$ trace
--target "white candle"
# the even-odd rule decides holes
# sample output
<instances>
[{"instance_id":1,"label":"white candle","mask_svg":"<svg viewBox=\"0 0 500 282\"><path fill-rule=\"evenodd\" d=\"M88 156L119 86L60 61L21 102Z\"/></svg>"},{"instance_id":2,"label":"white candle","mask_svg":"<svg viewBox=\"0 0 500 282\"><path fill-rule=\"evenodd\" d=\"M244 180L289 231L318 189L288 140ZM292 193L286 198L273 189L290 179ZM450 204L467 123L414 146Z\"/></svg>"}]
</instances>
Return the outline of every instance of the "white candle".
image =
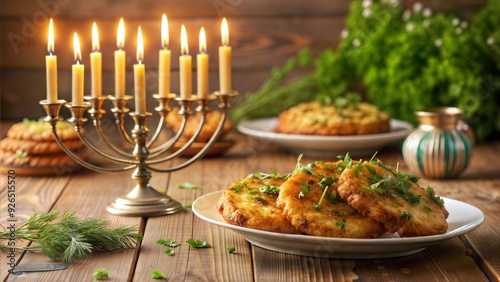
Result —
<instances>
[{"instance_id":1,"label":"white candle","mask_svg":"<svg viewBox=\"0 0 500 282\"><path fill-rule=\"evenodd\" d=\"M57 102L58 98L57 79L57 56L54 55L54 34L53 21L51 17L49 24L48 41L48 55L45 57L46 61L46 76L47 98L47 103L53 103Z\"/></svg>"},{"instance_id":2,"label":"white candle","mask_svg":"<svg viewBox=\"0 0 500 282\"><path fill-rule=\"evenodd\" d=\"M90 54L91 74L91 93L93 98L101 97L102 93L102 55L100 51L99 39L97 27L96 23L94 21L92 29L92 48L93 52Z\"/></svg>"},{"instance_id":3,"label":"white candle","mask_svg":"<svg viewBox=\"0 0 500 282\"><path fill-rule=\"evenodd\" d=\"M167 97L170 92L170 76L171 56L171 52L168 48L169 40L168 23L167 18L164 13L162 17L161 34L161 42L162 48L159 52L159 81L158 92L161 97Z\"/></svg>"},{"instance_id":4,"label":"white candle","mask_svg":"<svg viewBox=\"0 0 500 282\"><path fill-rule=\"evenodd\" d=\"M219 47L219 74L220 92L223 94L227 94L232 91L231 80L231 48L229 45L229 35L228 26L226 18L223 18L221 26L222 42L222 46Z\"/></svg>"},{"instance_id":5,"label":"white candle","mask_svg":"<svg viewBox=\"0 0 500 282\"><path fill-rule=\"evenodd\" d=\"M123 18L121 18L119 24L117 38L117 46L118 50L116 50L114 54L115 64L115 94L116 98L123 98L125 94L125 82L126 60L126 52L123 50L125 41L125 31Z\"/></svg>"},{"instance_id":6,"label":"white candle","mask_svg":"<svg viewBox=\"0 0 500 282\"><path fill-rule=\"evenodd\" d=\"M137 46L137 64L134 64L133 69L134 67L134 75L135 97L135 110L137 114L146 114L146 98L145 91L146 93L145 78L145 66L143 63L144 55L144 51L142 33L140 25L138 29Z\"/></svg>"},{"instance_id":7,"label":"white candle","mask_svg":"<svg viewBox=\"0 0 500 282\"><path fill-rule=\"evenodd\" d=\"M197 90L198 98L205 99L208 97L208 93L209 89L208 87L209 83L208 72L209 74L209 60L207 52L206 37L204 28L202 27L200 31L199 40L199 54L197 54Z\"/></svg>"},{"instance_id":8,"label":"white candle","mask_svg":"<svg viewBox=\"0 0 500 282\"><path fill-rule=\"evenodd\" d=\"M75 64L72 65L72 106L83 106L84 80L84 66L81 61L81 52L80 45L77 33L75 31L74 36L74 50Z\"/></svg>"},{"instance_id":9,"label":"white candle","mask_svg":"<svg viewBox=\"0 0 500 282\"><path fill-rule=\"evenodd\" d=\"M181 30L181 56L179 57L180 79L180 97L183 99L187 99L191 96L192 92L192 62L191 57L189 54L188 46L187 33L184 25L182 25Z\"/></svg>"}]
</instances>

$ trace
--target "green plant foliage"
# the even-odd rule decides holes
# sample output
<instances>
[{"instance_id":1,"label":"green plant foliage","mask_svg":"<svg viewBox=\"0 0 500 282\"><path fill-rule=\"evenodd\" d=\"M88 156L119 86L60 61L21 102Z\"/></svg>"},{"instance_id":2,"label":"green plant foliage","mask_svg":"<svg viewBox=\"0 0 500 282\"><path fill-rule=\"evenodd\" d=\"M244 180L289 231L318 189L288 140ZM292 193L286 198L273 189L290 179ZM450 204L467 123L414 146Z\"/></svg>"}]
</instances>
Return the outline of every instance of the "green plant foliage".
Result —
<instances>
[{"instance_id":1,"label":"green plant foliage","mask_svg":"<svg viewBox=\"0 0 500 282\"><path fill-rule=\"evenodd\" d=\"M290 66L282 69L283 77L271 76L265 85L273 85L272 89L267 88L265 93L260 89L251 96L254 101L267 97L265 107L259 106L259 117L276 115L277 104L273 100L288 105L293 102L291 97L299 95L305 96L303 91L310 91L309 99L315 99L325 103L332 103L349 94L352 88L362 86L365 99L391 114L392 117L409 121L417 124L414 112L421 109L440 106L457 106L465 112L464 118L473 128L478 140L496 139L500 137L500 89L500 15L500 0L490 0L469 22L452 13L435 13L418 2L408 9L403 9L398 0L353 0L341 40L337 48L322 51L316 59L312 76L308 74L285 83L285 76L291 72ZM235 111L249 106L247 101L243 101L235 107ZM300 87L289 87L300 80ZM239 116L237 122L244 118Z\"/></svg>"}]
</instances>

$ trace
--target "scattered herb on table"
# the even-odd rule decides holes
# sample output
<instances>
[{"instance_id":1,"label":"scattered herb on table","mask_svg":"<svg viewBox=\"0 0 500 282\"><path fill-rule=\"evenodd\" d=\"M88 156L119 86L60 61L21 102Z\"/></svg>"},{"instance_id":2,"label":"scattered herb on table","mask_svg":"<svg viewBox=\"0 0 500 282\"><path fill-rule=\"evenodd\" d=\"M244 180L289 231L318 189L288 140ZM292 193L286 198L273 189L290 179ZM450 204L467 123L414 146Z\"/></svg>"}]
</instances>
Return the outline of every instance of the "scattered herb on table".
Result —
<instances>
[{"instance_id":1,"label":"scattered herb on table","mask_svg":"<svg viewBox=\"0 0 500 282\"><path fill-rule=\"evenodd\" d=\"M168 255L172 256L176 253L175 252L172 248L169 248L165 249L164 253Z\"/></svg>"},{"instance_id":2,"label":"scattered herb on table","mask_svg":"<svg viewBox=\"0 0 500 282\"><path fill-rule=\"evenodd\" d=\"M196 185L188 182L183 182L178 185L178 188L185 189L197 189L200 187Z\"/></svg>"},{"instance_id":3,"label":"scattered herb on table","mask_svg":"<svg viewBox=\"0 0 500 282\"><path fill-rule=\"evenodd\" d=\"M155 270L153 271L152 272L152 278L155 279L166 279L166 276L159 270Z\"/></svg>"},{"instance_id":4,"label":"scattered herb on table","mask_svg":"<svg viewBox=\"0 0 500 282\"><path fill-rule=\"evenodd\" d=\"M181 245L180 244L180 243L174 241L170 238L166 239L161 239L157 240L157 244L162 245L167 247L169 247L165 249L165 254L172 256L173 256L175 252L172 248L176 248Z\"/></svg>"},{"instance_id":5,"label":"scattered herb on table","mask_svg":"<svg viewBox=\"0 0 500 282\"><path fill-rule=\"evenodd\" d=\"M107 270L103 268L97 268L93 274L94 279L99 280L105 280L109 278L109 274Z\"/></svg>"},{"instance_id":6,"label":"scattered herb on table","mask_svg":"<svg viewBox=\"0 0 500 282\"><path fill-rule=\"evenodd\" d=\"M190 204L187 204L183 207L188 208L192 208L192 203L188 203Z\"/></svg>"},{"instance_id":7,"label":"scattered herb on table","mask_svg":"<svg viewBox=\"0 0 500 282\"><path fill-rule=\"evenodd\" d=\"M192 238L191 238L186 241L186 243L187 243L191 246L195 248L210 248L211 246L208 242L204 241L203 242L200 240L196 240Z\"/></svg>"},{"instance_id":8,"label":"scattered herb on table","mask_svg":"<svg viewBox=\"0 0 500 282\"><path fill-rule=\"evenodd\" d=\"M0 250L9 250L13 249L21 251L41 252L52 260L66 263L70 263L76 260L81 259L95 251L100 252L119 252L130 248L134 248L138 240L142 240L142 235L137 233L137 227L120 226L112 228L108 227L109 221L97 218L93 218L81 219L77 217L75 212L64 212L60 218L60 211L49 211L34 215L14 231L10 231L0 232L0 240L8 240L13 238L17 241L22 240L31 241L35 243L28 246L21 246L17 247L0 244Z\"/></svg>"},{"instance_id":9,"label":"scattered herb on table","mask_svg":"<svg viewBox=\"0 0 500 282\"><path fill-rule=\"evenodd\" d=\"M227 252L230 253L235 253L236 249L235 247L231 245L232 246L228 246L226 249Z\"/></svg>"},{"instance_id":10,"label":"scattered herb on table","mask_svg":"<svg viewBox=\"0 0 500 282\"><path fill-rule=\"evenodd\" d=\"M180 243L174 241L170 238L166 239L161 239L157 240L157 244L158 244L165 246L175 248L181 245L180 244Z\"/></svg>"}]
</instances>

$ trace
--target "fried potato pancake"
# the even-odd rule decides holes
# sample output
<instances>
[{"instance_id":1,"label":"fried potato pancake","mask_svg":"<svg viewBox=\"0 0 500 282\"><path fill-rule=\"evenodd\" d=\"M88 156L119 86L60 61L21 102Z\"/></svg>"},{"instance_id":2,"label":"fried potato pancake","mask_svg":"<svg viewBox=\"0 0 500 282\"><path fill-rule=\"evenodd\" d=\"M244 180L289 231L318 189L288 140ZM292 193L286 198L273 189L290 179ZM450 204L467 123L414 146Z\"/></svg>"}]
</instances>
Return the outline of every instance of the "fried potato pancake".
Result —
<instances>
[{"instance_id":1,"label":"fried potato pancake","mask_svg":"<svg viewBox=\"0 0 500 282\"><path fill-rule=\"evenodd\" d=\"M208 142L214 134L222 118L222 113L218 111L212 111L207 113L206 118L200 133L195 140L198 142ZM197 112L192 115L188 118L186 126L180 138L180 141L188 141L195 135L201 121L202 116L203 115ZM183 120L183 116L178 113L179 109L178 107L174 107L168 114L166 118L166 124L176 133L179 131ZM232 130L233 125L230 119L226 119L219 139L221 139L228 133Z\"/></svg>"},{"instance_id":2,"label":"fried potato pancake","mask_svg":"<svg viewBox=\"0 0 500 282\"><path fill-rule=\"evenodd\" d=\"M361 135L388 132L390 129L390 117L387 113L380 110L375 106L367 103L358 103L356 107L339 108L332 104L324 105L315 101L314 102L302 103L287 110L282 112L278 118L278 124L274 130L279 133L294 134L317 135L333 136L340 135Z\"/></svg>"},{"instance_id":3,"label":"fried potato pancake","mask_svg":"<svg viewBox=\"0 0 500 282\"><path fill-rule=\"evenodd\" d=\"M254 174L247 177L241 181L235 183L225 190L217 205L217 209L227 223L248 228L281 233L296 234L301 233L283 217L281 211L276 206L276 200L280 185L285 181L283 177L279 177L275 175L259 174Z\"/></svg>"},{"instance_id":4,"label":"fried potato pancake","mask_svg":"<svg viewBox=\"0 0 500 282\"><path fill-rule=\"evenodd\" d=\"M282 184L277 202L279 208L283 210L283 215L292 225L305 234L317 236L345 238L370 238L377 237L386 232L383 224L364 216L356 211L337 195L337 183L343 167L344 162L340 161L335 163L313 163L301 168Z\"/></svg>"},{"instance_id":5,"label":"fried potato pancake","mask_svg":"<svg viewBox=\"0 0 500 282\"><path fill-rule=\"evenodd\" d=\"M430 187L425 189L417 184L418 178L414 175L398 171L377 161L360 162L350 168L346 168L340 177L338 191L339 195L362 214L385 225L388 231L392 233L396 232L402 237L424 236L442 234L447 231L448 225L446 220L448 213L443 204L442 199L434 195L434 190Z\"/></svg>"}]
</instances>

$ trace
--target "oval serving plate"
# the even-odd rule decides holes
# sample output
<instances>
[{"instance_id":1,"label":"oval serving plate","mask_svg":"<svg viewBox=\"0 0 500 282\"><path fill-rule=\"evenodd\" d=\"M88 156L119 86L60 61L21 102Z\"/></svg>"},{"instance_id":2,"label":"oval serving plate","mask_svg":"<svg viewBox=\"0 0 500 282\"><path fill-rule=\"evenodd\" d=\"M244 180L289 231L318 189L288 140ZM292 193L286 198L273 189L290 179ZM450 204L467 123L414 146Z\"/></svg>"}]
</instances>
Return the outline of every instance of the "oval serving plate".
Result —
<instances>
[{"instance_id":1,"label":"oval serving plate","mask_svg":"<svg viewBox=\"0 0 500 282\"><path fill-rule=\"evenodd\" d=\"M444 197L446 207L450 214L447 220L449 225L448 230L445 234L439 235L401 238L396 234L385 234L379 238L365 239L356 239L336 238L286 234L263 231L232 225L225 222L216 209L216 204L224 191L217 191L200 196L192 205L192 210L199 218L213 224L230 229L244 236L247 241L262 248L274 251L298 255L326 258L365 259L400 257L420 252L429 246L435 245L455 237L468 233L479 227L484 222L484 214L480 209L464 202Z\"/></svg>"}]
</instances>

